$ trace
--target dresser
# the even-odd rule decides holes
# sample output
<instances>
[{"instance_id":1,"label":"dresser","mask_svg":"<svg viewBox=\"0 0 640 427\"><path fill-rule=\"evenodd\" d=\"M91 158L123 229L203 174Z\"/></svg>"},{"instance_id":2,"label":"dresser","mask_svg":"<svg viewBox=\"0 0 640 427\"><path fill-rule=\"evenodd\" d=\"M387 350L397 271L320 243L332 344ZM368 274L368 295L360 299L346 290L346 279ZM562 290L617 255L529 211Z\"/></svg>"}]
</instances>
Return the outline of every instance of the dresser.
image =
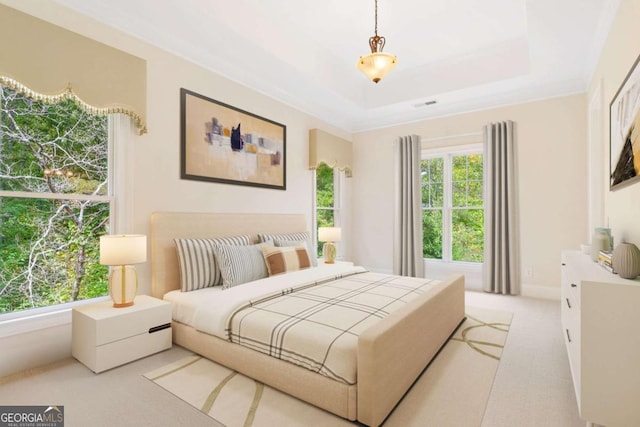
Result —
<instances>
[{"instance_id":1,"label":"dresser","mask_svg":"<svg viewBox=\"0 0 640 427\"><path fill-rule=\"evenodd\" d=\"M580 416L585 421L610 427L625 426L640 426L640 281L624 279L609 272L579 251L562 251L561 320Z\"/></svg>"},{"instance_id":2,"label":"dresser","mask_svg":"<svg viewBox=\"0 0 640 427\"><path fill-rule=\"evenodd\" d=\"M72 314L72 355L92 370L97 373L132 361L172 347L172 335L171 322L172 316L171 303L145 295L137 295L133 306L122 308L114 308L111 300L80 306L73 309Z\"/></svg>"}]
</instances>

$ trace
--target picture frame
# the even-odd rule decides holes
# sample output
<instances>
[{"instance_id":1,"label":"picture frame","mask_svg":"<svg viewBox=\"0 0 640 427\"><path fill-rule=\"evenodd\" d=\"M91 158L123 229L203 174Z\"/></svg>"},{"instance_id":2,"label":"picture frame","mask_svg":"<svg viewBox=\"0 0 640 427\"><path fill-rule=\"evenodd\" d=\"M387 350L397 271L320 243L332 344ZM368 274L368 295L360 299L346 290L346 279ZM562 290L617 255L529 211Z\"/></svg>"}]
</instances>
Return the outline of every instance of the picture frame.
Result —
<instances>
[{"instance_id":1,"label":"picture frame","mask_svg":"<svg viewBox=\"0 0 640 427\"><path fill-rule=\"evenodd\" d=\"M180 92L181 129L180 142L181 163L180 174L181 179L213 182L227 184L250 186L282 190L286 190L286 126L271 120L210 98L181 87Z\"/></svg>"},{"instance_id":2,"label":"picture frame","mask_svg":"<svg viewBox=\"0 0 640 427\"><path fill-rule=\"evenodd\" d=\"M610 191L616 190L640 181L640 56L638 56L612 100L609 107L610 121Z\"/></svg>"}]
</instances>

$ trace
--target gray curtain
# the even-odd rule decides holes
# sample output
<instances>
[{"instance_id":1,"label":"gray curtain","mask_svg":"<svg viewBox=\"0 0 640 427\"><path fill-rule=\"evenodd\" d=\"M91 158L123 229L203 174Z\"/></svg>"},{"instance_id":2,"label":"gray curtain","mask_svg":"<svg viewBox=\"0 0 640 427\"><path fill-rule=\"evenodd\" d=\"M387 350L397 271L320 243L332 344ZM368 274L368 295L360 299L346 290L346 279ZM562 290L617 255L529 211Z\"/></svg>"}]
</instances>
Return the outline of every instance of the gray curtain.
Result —
<instances>
[{"instance_id":1,"label":"gray curtain","mask_svg":"<svg viewBox=\"0 0 640 427\"><path fill-rule=\"evenodd\" d=\"M520 294L519 235L517 221L516 179L515 162L515 123L511 121L493 123L484 127L485 189L485 239L483 276L483 289L487 292L515 295Z\"/></svg>"},{"instance_id":2,"label":"gray curtain","mask_svg":"<svg viewBox=\"0 0 640 427\"><path fill-rule=\"evenodd\" d=\"M416 135L400 137L395 146L395 166L396 173L395 177L396 189L395 204L394 257L393 274L416 277L424 277L424 272L422 246L422 235L421 180L420 172L421 150L420 137Z\"/></svg>"}]
</instances>

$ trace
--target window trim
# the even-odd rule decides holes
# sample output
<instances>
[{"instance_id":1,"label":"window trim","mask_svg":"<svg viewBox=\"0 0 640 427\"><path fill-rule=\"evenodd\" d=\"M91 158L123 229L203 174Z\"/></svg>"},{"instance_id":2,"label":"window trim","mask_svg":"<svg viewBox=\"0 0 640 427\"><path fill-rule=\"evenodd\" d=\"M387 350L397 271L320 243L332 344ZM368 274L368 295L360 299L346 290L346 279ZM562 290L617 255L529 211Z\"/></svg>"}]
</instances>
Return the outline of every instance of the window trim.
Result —
<instances>
[{"instance_id":1,"label":"window trim","mask_svg":"<svg viewBox=\"0 0 640 427\"><path fill-rule=\"evenodd\" d=\"M441 208L443 221L442 240L442 259L428 258L423 257L424 263L441 264L456 264L467 267L471 269L477 268L481 268L484 262L458 261L452 259L452 211L460 207L453 207L452 198L452 156L458 155L483 154L483 167L484 165L484 143L471 143L473 144L454 145L432 148L423 148L421 151L421 160L437 158L443 158L443 203ZM483 178L483 202L484 200L484 180ZM471 206L466 209L481 208ZM424 206L420 210L425 211ZM486 208L482 206L483 211Z\"/></svg>"},{"instance_id":2,"label":"window trim","mask_svg":"<svg viewBox=\"0 0 640 427\"><path fill-rule=\"evenodd\" d=\"M0 191L0 197L16 197L48 199L85 200L105 202L110 202L110 228L115 234L128 232L131 225L131 191L127 191L126 183L131 182L133 161L129 148L135 137L134 121L128 116L124 114L113 113L108 115L108 191L106 196L70 194L58 193L43 193L4 191ZM109 300L111 295L107 294L103 296L42 307L0 314L0 338L39 330L58 325L69 324L70 318L64 313L69 313L74 307Z\"/></svg>"},{"instance_id":3,"label":"window trim","mask_svg":"<svg viewBox=\"0 0 640 427\"><path fill-rule=\"evenodd\" d=\"M318 228L317 213L319 209L328 210L334 211L334 226L342 228L342 238L340 242L336 242L337 255L336 260L342 260L345 256L345 232L344 227L345 221L344 214L345 194L346 176L345 171L340 169L325 165L333 170L334 190L334 204L333 208L317 207L317 173L315 169L313 171L312 187L313 231L312 233L314 248L318 247L318 239L317 232ZM312 255L318 257L317 253Z\"/></svg>"}]
</instances>

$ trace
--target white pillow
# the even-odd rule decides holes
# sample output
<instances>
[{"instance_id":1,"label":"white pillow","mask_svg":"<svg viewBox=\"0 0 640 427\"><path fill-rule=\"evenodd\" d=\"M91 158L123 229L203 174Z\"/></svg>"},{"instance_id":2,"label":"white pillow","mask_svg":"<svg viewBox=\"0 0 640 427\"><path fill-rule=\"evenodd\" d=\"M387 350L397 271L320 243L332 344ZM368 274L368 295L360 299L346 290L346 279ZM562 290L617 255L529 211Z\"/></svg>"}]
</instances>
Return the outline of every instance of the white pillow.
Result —
<instances>
[{"instance_id":1,"label":"white pillow","mask_svg":"<svg viewBox=\"0 0 640 427\"><path fill-rule=\"evenodd\" d=\"M218 244L241 245L249 245L251 242L249 235L215 238L178 238L174 239L176 245L179 264L181 291L186 292L222 284L222 277L214 256L214 246Z\"/></svg>"},{"instance_id":2,"label":"white pillow","mask_svg":"<svg viewBox=\"0 0 640 427\"><path fill-rule=\"evenodd\" d=\"M262 253L262 245L273 245L273 241L268 241L260 244L242 246L221 244L213 246L217 262L221 271L223 290L252 281L268 277L268 271Z\"/></svg>"}]
</instances>

